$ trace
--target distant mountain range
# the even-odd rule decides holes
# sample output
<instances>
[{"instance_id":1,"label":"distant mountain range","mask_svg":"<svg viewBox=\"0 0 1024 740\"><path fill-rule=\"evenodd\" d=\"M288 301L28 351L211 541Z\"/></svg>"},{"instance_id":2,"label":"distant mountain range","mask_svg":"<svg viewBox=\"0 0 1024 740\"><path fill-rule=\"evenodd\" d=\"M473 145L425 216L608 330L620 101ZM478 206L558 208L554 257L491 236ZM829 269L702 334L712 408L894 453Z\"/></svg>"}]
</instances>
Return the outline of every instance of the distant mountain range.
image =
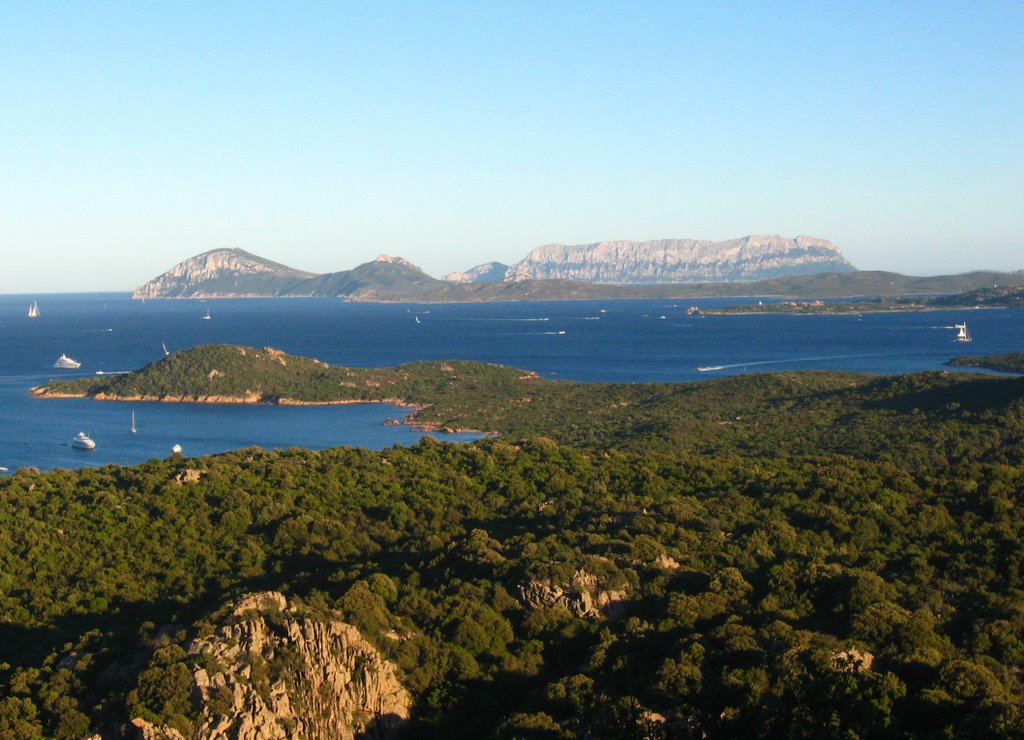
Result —
<instances>
[{"instance_id":1,"label":"distant mountain range","mask_svg":"<svg viewBox=\"0 0 1024 740\"><path fill-rule=\"evenodd\" d=\"M1024 273L981 272L928 278L910 277L894 273L858 271L843 258L839 249L823 239L750 236L718 243L692 240L667 240L652 242L608 242L577 246L547 245L534 250L522 261L509 267L493 261L440 281L404 259L384 255L350 270L321 274L297 270L238 249L215 249L188 259L134 290L134 299L253 297L335 297L355 301L406 302L445 302L643 298L677 298L748 295L774 295L814 297L964 292L994 285L1024 285ZM741 275L771 275L768 279L739 281ZM687 281L686 276L697 274L704 277Z\"/></svg>"},{"instance_id":2,"label":"distant mountain range","mask_svg":"<svg viewBox=\"0 0 1024 740\"><path fill-rule=\"evenodd\" d=\"M492 261L463 273L451 273L446 279L458 282L541 279L561 279L585 282L624 284L649 284L752 281L802 274L856 271L836 246L826 240L804 236L789 238L773 235L754 235L721 242L687 239L656 240L643 242L613 241L579 245L548 244L534 249L521 261L509 267Z\"/></svg>"}]
</instances>

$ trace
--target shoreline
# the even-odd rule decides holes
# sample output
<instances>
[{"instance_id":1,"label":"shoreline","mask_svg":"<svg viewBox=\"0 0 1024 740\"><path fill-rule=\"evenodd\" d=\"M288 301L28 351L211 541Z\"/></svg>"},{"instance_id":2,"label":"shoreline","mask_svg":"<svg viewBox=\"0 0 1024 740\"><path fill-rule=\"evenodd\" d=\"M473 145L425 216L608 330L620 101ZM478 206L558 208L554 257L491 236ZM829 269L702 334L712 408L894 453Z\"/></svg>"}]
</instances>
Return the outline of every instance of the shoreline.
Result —
<instances>
[{"instance_id":1,"label":"shoreline","mask_svg":"<svg viewBox=\"0 0 1024 740\"><path fill-rule=\"evenodd\" d=\"M477 434L485 436L499 436L500 432L457 427L444 426L439 422L421 421L416 418L419 413L431 407L431 404L419 404L399 399L343 399L331 401L306 401L284 398L268 400L259 395L245 396L158 396L150 395L128 396L115 396L102 393L91 395L84 393L64 393L46 390L44 385L29 390L30 396L40 399L60 399L83 398L96 401L149 403L167 403L211 405L252 405L297 407L302 406L338 406L364 404L390 405L395 407L412 410L404 417L395 422L422 433L464 434Z\"/></svg>"},{"instance_id":2,"label":"shoreline","mask_svg":"<svg viewBox=\"0 0 1024 740\"><path fill-rule=\"evenodd\" d=\"M903 308L868 308L864 310L849 309L843 310L799 310L798 306L791 310L731 310L715 309L701 310L702 315L728 316L733 315L792 315L815 316L843 316L867 314L892 313L934 312L943 311L969 311L1006 309L1006 306L928 306L914 305ZM808 307L817 309L818 307Z\"/></svg>"}]
</instances>

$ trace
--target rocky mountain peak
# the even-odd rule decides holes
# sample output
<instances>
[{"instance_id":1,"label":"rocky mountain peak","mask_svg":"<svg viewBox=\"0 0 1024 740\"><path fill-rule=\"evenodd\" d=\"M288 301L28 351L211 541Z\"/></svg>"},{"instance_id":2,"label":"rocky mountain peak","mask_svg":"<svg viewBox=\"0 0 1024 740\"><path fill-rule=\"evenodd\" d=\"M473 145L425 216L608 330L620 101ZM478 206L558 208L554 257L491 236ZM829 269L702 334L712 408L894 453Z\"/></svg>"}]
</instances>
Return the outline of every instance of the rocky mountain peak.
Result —
<instances>
[{"instance_id":1,"label":"rocky mountain peak","mask_svg":"<svg viewBox=\"0 0 1024 740\"><path fill-rule=\"evenodd\" d=\"M409 268L418 272L422 272L422 269L405 259L404 258L381 254L373 262L400 265Z\"/></svg>"},{"instance_id":2,"label":"rocky mountain peak","mask_svg":"<svg viewBox=\"0 0 1024 740\"><path fill-rule=\"evenodd\" d=\"M166 272L136 289L132 299L183 297L214 297L264 295L270 290L276 290L312 277L313 273L303 272L257 256L237 248L218 248L192 257L176 265Z\"/></svg>"},{"instance_id":3,"label":"rocky mountain peak","mask_svg":"<svg viewBox=\"0 0 1024 740\"><path fill-rule=\"evenodd\" d=\"M508 265L495 261L491 261L477 266L464 272L453 272L448 274L444 277L445 281L460 283L485 282L497 282L505 279L508 269Z\"/></svg>"}]
</instances>

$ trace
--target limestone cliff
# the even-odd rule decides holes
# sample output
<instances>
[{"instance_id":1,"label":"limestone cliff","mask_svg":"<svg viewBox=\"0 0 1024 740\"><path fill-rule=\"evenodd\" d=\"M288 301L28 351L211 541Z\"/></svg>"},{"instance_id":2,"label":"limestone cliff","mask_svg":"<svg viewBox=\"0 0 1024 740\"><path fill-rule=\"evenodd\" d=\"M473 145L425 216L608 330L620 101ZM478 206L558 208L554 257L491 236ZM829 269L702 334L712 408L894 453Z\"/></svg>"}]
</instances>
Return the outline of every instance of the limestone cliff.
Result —
<instances>
[{"instance_id":1,"label":"limestone cliff","mask_svg":"<svg viewBox=\"0 0 1024 740\"><path fill-rule=\"evenodd\" d=\"M555 279L607 283L672 283L750 281L790 275L854 271L853 266L843 258L840 249L826 240L804 236L794 238L758 235L719 242L688 239L670 239L641 242L613 241L579 245L551 244L536 248L523 260L508 268L506 280Z\"/></svg>"},{"instance_id":2,"label":"limestone cliff","mask_svg":"<svg viewBox=\"0 0 1024 740\"><path fill-rule=\"evenodd\" d=\"M161 275L136 289L133 294L133 299L267 296L281 294L298 284L314 276L314 274L301 271L261 258L239 249L215 249L185 260Z\"/></svg>"},{"instance_id":3,"label":"limestone cliff","mask_svg":"<svg viewBox=\"0 0 1024 740\"><path fill-rule=\"evenodd\" d=\"M214 633L192 641L187 650L192 668L199 714L192 737L204 740L258 740L299 737L314 740L345 740L362 736L391 737L409 716L410 696L399 682L394 668L351 624L303 616L278 592L265 592L248 596L236 604ZM140 737L157 739L181 737L173 728L163 727L138 719L132 721Z\"/></svg>"}]
</instances>

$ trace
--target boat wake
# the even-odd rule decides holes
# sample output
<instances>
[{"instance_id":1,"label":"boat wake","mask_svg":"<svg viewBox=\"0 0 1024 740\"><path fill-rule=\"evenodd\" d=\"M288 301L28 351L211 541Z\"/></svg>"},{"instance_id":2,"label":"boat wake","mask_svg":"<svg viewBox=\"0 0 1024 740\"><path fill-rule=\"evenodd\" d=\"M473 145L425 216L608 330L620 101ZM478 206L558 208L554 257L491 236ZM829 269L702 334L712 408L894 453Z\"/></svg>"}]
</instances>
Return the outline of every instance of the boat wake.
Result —
<instances>
[{"instance_id":1,"label":"boat wake","mask_svg":"<svg viewBox=\"0 0 1024 740\"><path fill-rule=\"evenodd\" d=\"M435 319L439 321L466 322L545 322L550 320L550 317L535 317L513 318L491 317L478 318L468 317L444 317Z\"/></svg>"},{"instance_id":2,"label":"boat wake","mask_svg":"<svg viewBox=\"0 0 1024 740\"><path fill-rule=\"evenodd\" d=\"M868 357L888 356L893 353L866 353L864 354L854 354L805 357L770 360L751 361L711 366L697 367L696 371L702 373L713 372L738 368L808 362L844 359L852 359Z\"/></svg>"}]
</instances>

